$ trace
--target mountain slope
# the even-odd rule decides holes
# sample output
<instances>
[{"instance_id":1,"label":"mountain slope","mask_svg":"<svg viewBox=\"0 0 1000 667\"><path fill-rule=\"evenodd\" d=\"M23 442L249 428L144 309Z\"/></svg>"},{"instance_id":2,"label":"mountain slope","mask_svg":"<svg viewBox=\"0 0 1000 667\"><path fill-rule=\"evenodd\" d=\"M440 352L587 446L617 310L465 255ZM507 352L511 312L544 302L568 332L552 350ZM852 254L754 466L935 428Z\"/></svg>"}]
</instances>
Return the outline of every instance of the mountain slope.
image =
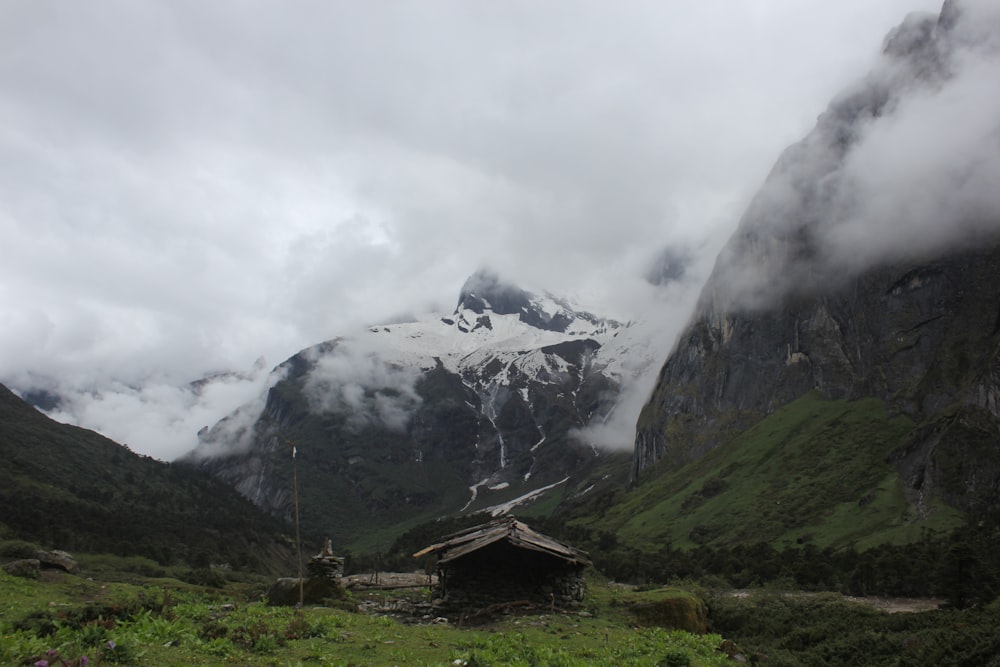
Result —
<instances>
[{"instance_id":1,"label":"mountain slope","mask_svg":"<svg viewBox=\"0 0 1000 667\"><path fill-rule=\"evenodd\" d=\"M53 422L0 384L0 507L0 534L78 552L147 556L164 564L182 562L194 565L227 562L235 566L273 569L287 563L291 553L289 540L281 535L288 527L264 514L228 488L190 467L168 464L134 454L126 448L89 430Z\"/></svg>"},{"instance_id":2,"label":"mountain slope","mask_svg":"<svg viewBox=\"0 0 1000 667\"><path fill-rule=\"evenodd\" d=\"M890 486L898 484L901 500L895 522L929 523L943 504L961 510L1000 503L1000 362L1000 241L1000 210L971 206L959 199L939 208L932 226L937 244L919 243L915 234L897 237L891 249L866 260L838 255L833 240L845 232L845 206L855 217L864 203L852 165L865 138L895 119L910 100L932 96L946 88L971 52L996 70L997 12L975 13L976 3L947 2L939 17L911 16L887 38L884 64L858 86L836 99L807 138L784 153L718 261L693 318L663 367L656 389L639 418L633 461L633 479L640 481L683 470L701 480L697 460L723 449L737 463L741 447L756 447L761 429L774 431L774 447L794 446L794 433L781 433L779 412L813 392L824 399L882 406L887 416L860 430L840 430L834 439L817 432L811 446L829 449L830 457L847 456L868 460ZM681 496L671 495L656 520L679 521ZM863 515L863 504L845 515L826 517L833 522ZM829 507L863 498L825 496ZM867 443L867 433L888 429L894 434ZM971 154L961 173L975 173L975 158ZM817 468L810 479L821 480L826 468ZM732 525L723 532L728 540L737 535ZM808 525L786 526L785 536ZM789 465L796 468L802 457L791 456ZM849 442L837 442L843 434L853 434Z\"/></svg>"},{"instance_id":3,"label":"mountain slope","mask_svg":"<svg viewBox=\"0 0 1000 667\"><path fill-rule=\"evenodd\" d=\"M333 536L336 542L366 549L385 543L410 525L446 514L487 509L498 511L571 484L603 458L580 431L612 413L632 355L651 354L631 326L574 309L564 301L505 284L492 274L482 271L466 281L453 314L375 327L356 337L335 339L300 352L280 366L266 400L237 412L202 435L199 447L188 457L271 513L287 517L292 513L292 445L296 446L303 526Z\"/></svg>"},{"instance_id":4,"label":"mountain slope","mask_svg":"<svg viewBox=\"0 0 1000 667\"><path fill-rule=\"evenodd\" d=\"M662 547L729 546L740 543L767 542L777 548L806 543L823 548L907 542L920 538L923 529L948 530L960 526L962 514L935 496L912 502L905 477L894 467L891 455L906 446L913 434L914 422L904 415L890 415L883 401L871 398L852 401L827 399L814 390L779 408L747 430L694 461L675 469L664 463L647 471L643 483L620 498L598 517L575 510L573 524L598 532L613 532L621 542L652 552Z\"/></svg>"}]
</instances>

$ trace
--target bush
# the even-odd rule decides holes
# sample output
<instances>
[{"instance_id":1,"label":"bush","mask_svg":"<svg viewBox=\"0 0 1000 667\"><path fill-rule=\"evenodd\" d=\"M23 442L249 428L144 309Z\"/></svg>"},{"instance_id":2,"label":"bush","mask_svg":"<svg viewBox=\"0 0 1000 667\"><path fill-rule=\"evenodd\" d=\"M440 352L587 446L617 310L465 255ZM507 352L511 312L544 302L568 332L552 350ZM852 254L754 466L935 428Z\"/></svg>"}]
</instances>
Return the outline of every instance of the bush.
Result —
<instances>
[{"instance_id":1,"label":"bush","mask_svg":"<svg viewBox=\"0 0 1000 667\"><path fill-rule=\"evenodd\" d=\"M181 574L181 579L186 582L191 584L213 588L223 588L226 584L226 577L220 572L210 568L195 568Z\"/></svg>"},{"instance_id":2,"label":"bush","mask_svg":"<svg viewBox=\"0 0 1000 667\"><path fill-rule=\"evenodd\" d=\"M685 653L680 651L672 650L663 656L658 662L656 667L690 667L692 663L690 657Z\"/></svg>"},{"instance_id":3,"label":"bush","mask_svg":"<svg viewBox=\"0 0 1000 667\"><path fill-rule=\"evenodd\" d=\"M41 549L35 544L21 540L5 540L0 543L0 558L10 560L35 558L37 554Z\"/></svg>"},{"instance_id":4,"label":"bush","mask_svg":"<svg viewBox=\"0 0 1000 667\"><path fill-rule=\"evenodd\" d=\"M1000 636L995 632L1000 619L1000 607L964 611L944 610L910 614L886 614L864 606L845 602L832 595L799 596L761 594L742 599L720 596L710 599L710 618L714 631L724 635L744 649L751 663L765 655L767 665L831 664L884 665L995 665L1000 652Z\"/></svg>"}]
</instances>

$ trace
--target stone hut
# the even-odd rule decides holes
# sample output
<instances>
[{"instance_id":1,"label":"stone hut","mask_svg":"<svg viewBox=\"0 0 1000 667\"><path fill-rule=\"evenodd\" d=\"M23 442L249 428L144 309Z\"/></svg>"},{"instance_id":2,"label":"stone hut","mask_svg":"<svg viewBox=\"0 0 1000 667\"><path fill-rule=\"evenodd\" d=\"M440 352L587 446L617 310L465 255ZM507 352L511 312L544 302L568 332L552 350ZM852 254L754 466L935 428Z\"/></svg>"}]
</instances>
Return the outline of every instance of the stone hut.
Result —
<instances>
[{"instance_id":1,"label":"stone hut","mask_svg":"<svg viewBox=\"0 0 1000 667\"><path fill-rule=\"evenodd\" d=\"M445 537L443 542L432 545L416 553L414 558L437 553L438 584L434 592L434 605L446 610L480 608L499 603L525 601L562 607L579 605L583 600L585 592L583 570L590 562L586 553L539 533L512 517L505 517Z\"/></svg>"}]
</instances>

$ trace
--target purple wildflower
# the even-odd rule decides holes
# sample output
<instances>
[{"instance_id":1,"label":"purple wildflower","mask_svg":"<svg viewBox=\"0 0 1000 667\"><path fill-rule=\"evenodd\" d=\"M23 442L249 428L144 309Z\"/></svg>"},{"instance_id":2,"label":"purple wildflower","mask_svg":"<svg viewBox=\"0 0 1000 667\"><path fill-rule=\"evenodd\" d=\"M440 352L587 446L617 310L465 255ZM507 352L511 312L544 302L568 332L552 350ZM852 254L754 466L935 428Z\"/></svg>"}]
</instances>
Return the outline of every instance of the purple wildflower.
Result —
<instances>
[{"instance_id":1,"label":"purple wildflower","mask_svg":"<svg viewBox=\"0 0 1000 667\"><path fill-rule=\"evenodd\" d=\"M87 656L81 656L80 661L80 663L81 667L85 667L89 664L90 660Z\"/></svg>"},{"instance_id":2,"label":"purple wildflower","mask_svg":"<svg viewBox=\"0 0 1000 667\"><path fill-rule=\"evenodd\" d=\"M48 660L42 659L41 659L33 663L33 667L49 667L49 663Z\"/></svg>"},{"instance_id":3,"label":"purple wildflower","mask_svg":"<svg viewBox=\"0 0 1000 667\"><path fill-rule=\"evenodd\" d=\"M109 640L106 645L108 649L113 650L115 649L117 645L114 640Z\"/></svg>"}]
</instances>

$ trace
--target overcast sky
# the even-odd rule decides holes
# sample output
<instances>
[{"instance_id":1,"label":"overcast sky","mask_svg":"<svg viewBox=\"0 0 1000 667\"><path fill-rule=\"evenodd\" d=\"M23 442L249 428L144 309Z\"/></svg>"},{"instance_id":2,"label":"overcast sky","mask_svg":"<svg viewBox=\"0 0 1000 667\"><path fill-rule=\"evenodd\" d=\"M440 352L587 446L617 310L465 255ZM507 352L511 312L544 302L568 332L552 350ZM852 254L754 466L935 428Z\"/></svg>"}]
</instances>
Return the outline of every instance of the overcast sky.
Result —
<instances>
[{"instance_id":1,"label":"overcast sky","mask_svg":"<svg viewBox=\"0 0 1000 667\"><path fill-rule=\"evenodd\" d=\"M217 383L197 398L178 386L214 371L247 370L263 355L267 369L306 346L406 312L452 308L465 277L484 264L523 284L576 295L600 313L629 319L643 310L648 293L639 279L655 254L671 244L693 249L703 274L783 148L807 134L832 96L871 69L886 33L910 11L938 11L939 0L864 0L548 2L116 1L0 1L0 380L18 390L47 386L74 398L59 416L106 433L142 452L169 459L193 446L195 433L259 391L259 383Z\"/></svg>"}]
</instances>

